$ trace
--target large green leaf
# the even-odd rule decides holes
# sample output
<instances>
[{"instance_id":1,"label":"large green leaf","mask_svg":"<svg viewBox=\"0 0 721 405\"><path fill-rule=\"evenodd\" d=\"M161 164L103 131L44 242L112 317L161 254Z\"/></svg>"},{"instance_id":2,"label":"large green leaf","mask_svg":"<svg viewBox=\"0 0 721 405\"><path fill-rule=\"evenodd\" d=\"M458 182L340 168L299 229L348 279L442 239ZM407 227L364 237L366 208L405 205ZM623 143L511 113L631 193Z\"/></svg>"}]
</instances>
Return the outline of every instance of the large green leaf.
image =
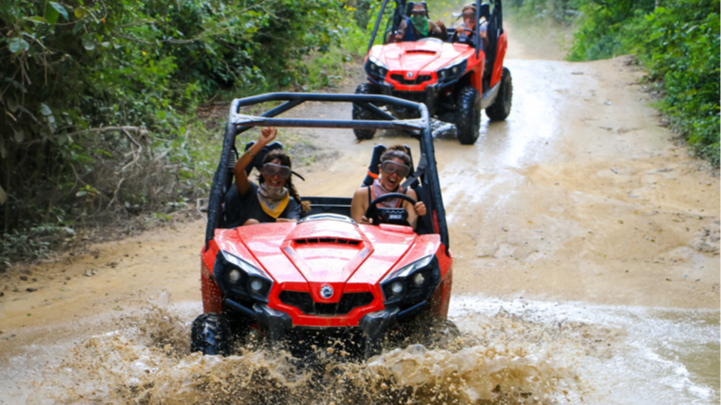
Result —
<instances>
[{"instance_id":1,"label":"large green leaf","mask_svg":"<svg viewBox=\"0 0 721 405\"><path fill-rule=\"evenodd\" d=\"M63 16L66 21L70 20L69 19L68 13L66 9L61 5L55 2L49 2L49 5L54 9L61 15Z\"/></svg>"},{"instance_id":2,"label":"large green leaf","mask_svg":"<svg viewBox=\"0 0 721 405\"><path fill-rule=\"evenodd\" d=\"M41 103L41 113L45 116L53 115L51 109L45 103Z\"/></svg>"},{"instance_id":3,"label":"large green leaf","mask_svg":"<svg viewBox=\"0 0 721 405\"><path fill-rule=\"evenodd\" d=\"M94 40L90 34L87 33L83 35L82 40L83 45L85 49L89 51L93 51L94 50L96 45Z\"/></svg>"},{"instance_id":4,"label":"large green leaf","mask_svg":"<svg viewBox=\"0 0 721 405\"><path fill-rule=\"evenodd\" d=\"M54 25L57 21L59 19L60 13L53 7L47 7L45 11L45 17L49 24Z\"/></svg>"},{"instance_id":5,"label":"large green leaf","mask_svg":"<svg viewBox=\"0 0 721 405\"><path fill-rule=\"evenodd\" d=\"M19 143L23 142L25 137L23 129L15 130L13 127L15 141L18 143Z\"/></svg>"},{"instance_id":6,"label":"large green leaf","mask_svg":"<svg viewBox=\"0 0 721 405\"><path fill-rule=\"evenodd\" d=\"M27 20L34 22L41 23L48 23L48 22L45 18L38 16L32 16L27 18Z\"/></svg>"},{"instance_id":7,"label":"large green leaf","mask_svg":"<svg viewBox=\"0 0 721 405\"><path fill-rule=\"evenodd\" d=\"M21 51L26 51L30 49L29 43L22 38L13 38L9 40L9 50L13 53L17 53Z\"/></svg>"}]
</instances>

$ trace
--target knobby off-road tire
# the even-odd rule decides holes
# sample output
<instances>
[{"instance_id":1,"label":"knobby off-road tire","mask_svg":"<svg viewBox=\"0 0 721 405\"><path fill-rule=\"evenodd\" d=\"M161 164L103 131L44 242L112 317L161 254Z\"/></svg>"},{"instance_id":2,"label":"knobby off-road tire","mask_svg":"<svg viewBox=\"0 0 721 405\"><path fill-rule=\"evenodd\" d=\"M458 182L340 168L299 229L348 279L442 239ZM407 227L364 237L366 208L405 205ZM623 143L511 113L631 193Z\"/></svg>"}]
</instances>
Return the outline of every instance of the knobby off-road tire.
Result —
<instances>
[{"instance_id":1,"label":"knobby off-road tire","mask_svg":"<svg viewBox=\"0 0 721 405\"><path fill-rule=\"evenodd\" d=\"M456 120L457 137L460 143L466 145L473 145L479 136L481 113L481 98L479 92L474 88L469 86L461 89L459 94L457 103Z\"/></svg>"},{"instance_id":2,"label":"knobby off-road tire","mask_svg":"<svg viewBox=\"0 0 721 405\"><path fill-rule=\"evenodd\" d=\"M354 103L352 107L352 116L353 120L373 120L374 118L373 114L369 111L359 106ZM362 129L354 129L354 134L359 141L372 139L374 137L376 130ZM377 94L376 89L369 83L363 83L356 88L355 94Z\"/></svg>"},{"instance_id":3,"label":"knobby off-road tire","mask_svg":"<svg viewBox=\"0 0 721 405\"><path fill-rule=\"evenodd\" d=\"M228 323L222 315L216 314L204 314L197 317L192 324L191 335L191 352L199 351L204 355L228 355L230 347L231 333Z\"/></svg>"},{"instance_id":4,"label":"knobby off-road tire","mask_svg":"<svg viewBox=\"0 0 721 405\"><path fill-rule=\"evenodd\" d=\"M512 92L513 94L512 78L509 70L504 67L503 70L499 92L493 104L486 109L486 115L493 121L498 121L505 120L510 113L512 104Z\"/></svg>"}]
</instances>

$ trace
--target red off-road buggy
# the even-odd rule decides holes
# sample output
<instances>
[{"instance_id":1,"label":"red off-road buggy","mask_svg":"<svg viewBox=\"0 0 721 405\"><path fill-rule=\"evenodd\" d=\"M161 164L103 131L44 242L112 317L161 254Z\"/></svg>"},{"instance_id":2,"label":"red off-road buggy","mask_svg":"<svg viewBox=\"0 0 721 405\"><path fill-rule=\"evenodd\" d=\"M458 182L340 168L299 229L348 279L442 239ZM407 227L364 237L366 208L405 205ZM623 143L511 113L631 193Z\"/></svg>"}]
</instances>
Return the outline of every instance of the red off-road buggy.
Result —
<instances>
[{"instance_id":1,"label":"red off-road buggy","mask_svg":"<svg viewBox=\"0 0 721 405\"><path fill-rule=\"evenodd\" d=\"M236 341L255 336L272 345L286 345L294 354L327 342L327 338L343 339L344 349L350 355L371 356L387 337L412 322L443 322L447 315L452 279L449 239L437 171L428 113L425 105L386 96L335 94L274 93L234 100L231 104L220 162L211 188L205 244L202 250L201 277L204 314L193 321L191 350L209 354L229 354ZM405 210L380 208L377 203L392 197L410 198L402 194L389 194L373 200L366 215L379 225L359 225L350 218L351 197L305 197L311 206L311 212L296 223L270 223L226 229L226 213L236 208L225 198L233 185L233 169L236 158L235 141L238 134L257 126L375 129L393 129L405 131L420 142L420 157L405 185L414 189L427 208L427 214L419 219L416 231L407 225ZM382 111L377 112L384 120L337 120L272 118L305 101L344 102L362 105L383 104L413 112L420 118L399 120ZM241 115L240 107L274 101L286 102L260 116ZM383 146L377 146L370 167L376 172ZM259 167L263 157L261 152L252 163ZM276 141L265 149L283 147Z\"/></svg>"},{"instance_id":2,"label":"red off-road buggy","mask_svg":"<svg viewBox=\"0 0 721 405\"><path fill-rule=\"evenodd\" d=\"M380 94L389 95L425 104L431 117L456 125L457 137L461 144L474 144L479 135L481 110L485 109L490 120L504 120L510 114L512 97L512 81L510 71L503 66L507 43L507 35L503 29L501 0L492 0L491 4L485 3L476 8L476 22L482 17L486 19L488 44L484 51L480 36L481 24L476 24L475 33L463 28L448 29L448 38L426 38L413 42L389 43L403 21L409 17L414 3L403 0L395 0L396 6L394 13L387 21L387 27L383 35L384 45L373 45L388 0L384 0L377 19L365 63L368 82L357 86L356 94ZM354 103L353 119L365 120L373 118L377 109ZM415 117L416 112L398 106L388 105L388 110L395 116L401 118ZM355 129L355 135L359 140L370 139L374 136L375 130Z\"/></svg>"}]
</instances>

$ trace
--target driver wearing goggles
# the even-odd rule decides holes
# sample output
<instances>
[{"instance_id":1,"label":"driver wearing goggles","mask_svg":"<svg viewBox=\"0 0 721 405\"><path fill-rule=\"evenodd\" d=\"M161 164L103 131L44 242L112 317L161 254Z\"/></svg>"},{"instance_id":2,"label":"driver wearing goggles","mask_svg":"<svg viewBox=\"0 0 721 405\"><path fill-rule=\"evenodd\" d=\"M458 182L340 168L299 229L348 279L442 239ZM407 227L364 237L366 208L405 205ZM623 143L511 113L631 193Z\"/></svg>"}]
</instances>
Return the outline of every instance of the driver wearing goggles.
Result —
<instances>
[{"instance_id":1,"label":"driver wearing goggles","mask_svg":"<svg viewBox=\"0 0 721 405\"><path fill-rule=\"evenodd\" d=\"M248 179L246 169L253 159L265 146L273 141L277 135L277 129L272 127L266 127L261 129L261 134L257 142L237 160L234 168L235 180L235 187L230 190L226 197L225 215L228 228L272 222L295 222L300 218L303 207L299 196L291 180L292 169L290 157L281 150L272 150L265 155L258 179L258 185Z\"/></svg>"},{"instance_id":2,"label":"driver wearing goggles","mask_svg":"<svg viewBox=\"0 0 721 405\"><path fill-rule=\"evenodd\" d=\"M407 42L416 41L428 37L436 37L446 41L447 37L447 30L443 22L439 20L434 23L428 18L425 1L424 2L414 3L410 13L410 18L404 18L392 39L396 42Z\"/></svg>"},{"instance_id":3,"label":"driver wearing goggles","mask_svg":"<svg viewBox=\"0 0 721 405\"><path fill-rule=\"evenodd\" d=\"M389 148L380 156L379 175L374 181L373 185L359 188L354 194L351 204L351 216L358 224L373 224L365 215L371 201L387 193L402 193L419 202L414 205L407 201L396 198L379 203L379 206L390 208L405 208L408 213L408 221L415 230L418 216L424 216L427 211L423 201L418 201L418 197L414 189L402 190L401 181L411 173L411 162L404 145L396 145Z\"/></svg>"},{"instance_id":4,"label":"driver wearing goggles","mask_svg":"<svg viewBox=\"0 0 721 405\"><path fill-rule=\"evenodd\" d=\"M452 38L452 42L462 42L470 44L473 43L472 39L475 34L475 30L476 26L475 22L476 16L476 7L473 3L465 6L462 10L462 15L463 25L456 28L456 31ZM488 46L487 29L487 22L485 17L481 17L480 20L479 34L482 41L482 46L481 50L485 50Z\"/></svg>"}]
</instances>

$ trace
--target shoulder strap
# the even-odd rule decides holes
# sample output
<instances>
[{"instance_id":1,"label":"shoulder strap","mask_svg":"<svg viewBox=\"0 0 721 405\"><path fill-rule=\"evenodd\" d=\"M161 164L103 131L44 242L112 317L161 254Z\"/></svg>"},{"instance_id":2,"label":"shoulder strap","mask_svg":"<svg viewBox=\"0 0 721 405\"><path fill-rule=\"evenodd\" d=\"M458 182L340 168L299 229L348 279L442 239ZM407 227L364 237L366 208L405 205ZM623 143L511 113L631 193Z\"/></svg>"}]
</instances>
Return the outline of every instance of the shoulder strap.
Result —
<instances>
[{"instance_id":1,"label":"shoulder strap","mask_svg":"<svg viewBox=\"0 0 721 405\"><path fill-rule=\"evenodd\" d=\"M411 187L415 181L419 180L422 175L424 174L426 165L426 159L425 154L422 154L416 171L404 181L400 186L405 190Z\"/></svg>"},{"instance_id":2,"label":"shoulder strap","mask_svg":"<svg viewBox=\"0 0 721 405\"><path fill-rule=\"evenodd\" d=\"M372 201L371 194L372 196L372 186L368 185L370 186L366 186L368 190L368 205L369 207Z\"/></svg>"},{"instance_id":3,"label":"shoulder strap","mask_svg":"<svg viewBox=\"0 0 721 405\"><path fill-rule=\"evenodd\" d=\"M406 195L407 193L407 189L402 186L404 185L400 185L399 188L400 188L399 192L402 194ZM401 208L405 200L399 198L397 204L396 208Z\"/></svg>"}]
</instances>

